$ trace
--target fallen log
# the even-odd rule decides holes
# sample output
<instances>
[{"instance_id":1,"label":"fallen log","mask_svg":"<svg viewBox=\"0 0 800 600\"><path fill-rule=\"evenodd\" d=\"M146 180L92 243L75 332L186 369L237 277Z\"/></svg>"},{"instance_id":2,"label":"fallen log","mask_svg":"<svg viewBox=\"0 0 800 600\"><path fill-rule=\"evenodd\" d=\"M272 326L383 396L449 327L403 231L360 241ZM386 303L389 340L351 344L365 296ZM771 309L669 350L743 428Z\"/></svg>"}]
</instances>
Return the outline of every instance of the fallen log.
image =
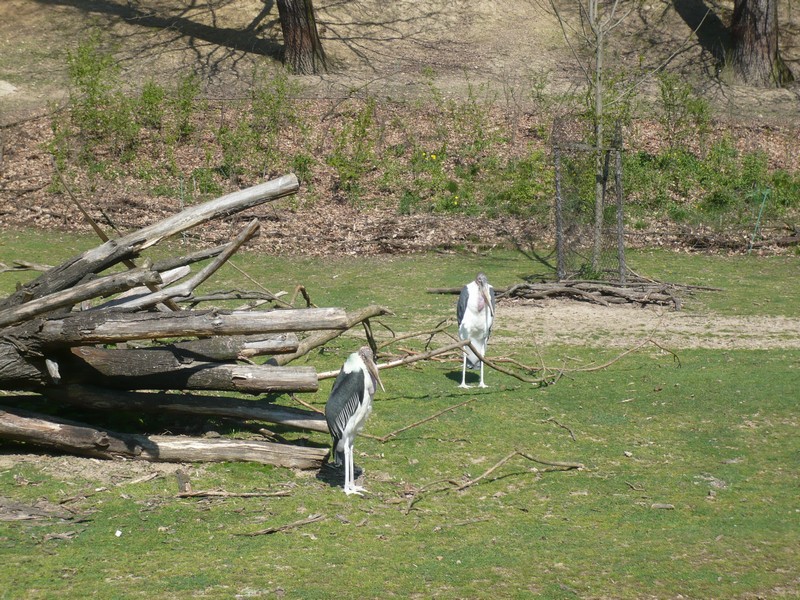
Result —
<instances>
[{"instance_id":1,"label":"fallen log","mask_svg":"<svg viewBox=\"0 0 800 600\"><path fill-rule=\"evenodd\" d=\"M222 361L251 358L257 356L296 352L299 342L296 333L281 333L279 334L267 334L244 336L218 336L171 344L161 348L174 348L200 359Z\"/></svg>"},{"instance_id":2,"label":"fallen log","mask_svg":"<svg viewBox=\"0 0 800 600\"><path fill-rule=\"evenodd\" d=\"M343 330L347 328L347 317L343 310L335 308L313 308L309 309L284 309L268 311L184 311L166 314L141 312L127 313L112 311L88 311L45 321L35 336L44 346L61 346L115 343L143 339L186 337L203 337L215 335L230 335L276 333L332 329Z\"/></svg>"},{"instance_id":3,"label":"fallen log","mask_svg":"<svg viewBox=\"0 0 800 600\"><path fill-rule=\"evenodd\" d=\"M120 349L109 349L87 346L72 348L69 357L59 363L63 383L82 382L115 389L169 389L233 391L256 394L267 392L315 392L318 388L317 374L313 367L277 367L269 365L249 365L220 363L197 360L190 355L177 350L162 348Z\"/></svg>"},{"instance_id":4,"label":"fallen log","mask_svg":"<svg viewBox=\"0 0 800 600\"><path fill-rule=\"evenodd\" d=\"M210 439L181 436L151 436L104 431L81 423L72 422L23 410L0 406L0 437L11 440L90 457L105 459L133 459L169 462L197 462L244 461L303 469L319 469L329 449L237 439L217 438Z\"/></svg>"}]
</instances>

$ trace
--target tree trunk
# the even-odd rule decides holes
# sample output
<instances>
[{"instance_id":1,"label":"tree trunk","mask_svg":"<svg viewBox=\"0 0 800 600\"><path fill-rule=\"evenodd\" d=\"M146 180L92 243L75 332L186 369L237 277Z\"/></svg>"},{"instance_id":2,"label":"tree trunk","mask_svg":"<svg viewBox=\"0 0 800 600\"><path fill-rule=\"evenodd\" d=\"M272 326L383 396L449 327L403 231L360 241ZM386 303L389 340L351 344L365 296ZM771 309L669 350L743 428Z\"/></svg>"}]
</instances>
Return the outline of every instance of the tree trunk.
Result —
<instances>
[{"instance_id":1,"label":"tree trunk","mask_svg":"<svg viewBox=\"0 0 800 600\"><path fill-rule=\"evenodd\" d=\"M778 31L777 0L736 0L731 26L733 45L731 59L735 76L741 83L759 87L781 87L794 80L792 74L780 56L778 44Z\"/></svg>"},{"instance_id":2,"label":"tree trunk","mask_svg":"<svg viewBox=\"0 0 800 600\"><path fill-rule=\"evenodd\" d=\"M312 0L277 0L279 15L284 41L284 63L294 74L318 74L327 72L327 59L318 34Z\"/></svg>"}]
</instances>

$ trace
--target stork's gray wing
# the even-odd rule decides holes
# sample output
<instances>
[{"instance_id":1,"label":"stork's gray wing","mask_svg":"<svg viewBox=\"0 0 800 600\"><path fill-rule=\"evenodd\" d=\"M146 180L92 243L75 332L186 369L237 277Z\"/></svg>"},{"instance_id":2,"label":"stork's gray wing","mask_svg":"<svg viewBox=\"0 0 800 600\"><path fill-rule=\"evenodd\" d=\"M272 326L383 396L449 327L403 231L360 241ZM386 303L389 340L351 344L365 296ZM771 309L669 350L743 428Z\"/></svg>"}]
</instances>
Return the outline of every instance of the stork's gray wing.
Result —
<instances>
[{"instance_id":1,"label":"stork's gray wing","mask_svg":"<svg viewBox=\"0 0 800 600\"><path fill-rule=\"evenodd\" d=\"M350 373L340 372L336 379L325 408L325 417L331 433L336 439L342 439L347 422L355 413L361 401L364 391L364 372L359 369Z\"/></svg>"},{"instance_id":2,"label":"stork's gray wing","mask_svg":"<svg viewBox=\"0 0 800 600\"><path fill-rule=\"evenodd\" d=\"M457 322L459 326L463 319L466 309L468 301L469 295L468 287L465 285L462 289L460 293L459 299L457 305Z\"/></svg>"}]
</instances>

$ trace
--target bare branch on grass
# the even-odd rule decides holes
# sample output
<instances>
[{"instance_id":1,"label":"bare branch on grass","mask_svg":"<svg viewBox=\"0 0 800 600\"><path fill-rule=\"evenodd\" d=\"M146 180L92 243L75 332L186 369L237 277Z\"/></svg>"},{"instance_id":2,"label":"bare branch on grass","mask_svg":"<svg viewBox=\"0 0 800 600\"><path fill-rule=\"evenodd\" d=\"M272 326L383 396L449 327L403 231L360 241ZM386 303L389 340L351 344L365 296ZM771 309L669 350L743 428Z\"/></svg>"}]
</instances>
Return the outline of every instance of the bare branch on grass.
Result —
<instances>
[{"instance_id":1,"label":"bare branch on grass","mask_svg":"<svg viewBox=\"0 0 800 600\"><path fill-rule=\"evenodd\" d=\"M428 417L389 433L383 436L375 436L367 434L361 434L365 437L368 437L376 440L382 443L386 442L403 432L416 427L432 420L446 413L461 407L472 402L476 401L476 398L472 398L468 400L453 406L448 407Z\"/></svg>"},{"instance_id":2,"label":"bare branch on grass","mask_svg":"<svg viewBox=\"0 0 800 600\"><path fill-rule=\"evenodd\" d=\"M443 479L432 482L413 491L407 502L406 508L404 512L408 514L415 504L422 499L423 493L454 491L462 491L476 484L487 477L491 474L517 456L522 457L530 461L565 470L583 469L586 467L581 463L543 460L533 456L526 452L516 450L496 463L479 476L466 482L460 482L453 479Z\"/></svg>"},{"instance_id":3,"label":"bare branch on grass","mask_svg":"<svg viewBox=\"0 0 800 600\"><path fill-rule=\"evenodd\" d=\"M312 523L326 519L326 515L322 514L314 514L306 518L284 525L271 527L253 532L245 533L239 533L233 535L246 536L251 536L266 535L293 529Z\"/></svg>"},{"instance_id":4,"label":"bare branch on grass","mask_svg":"<svg viewBox=\"0 0 800 600\"><path fill-rule=\"evenodd\" d=\"M290 491L284 490L265 492L232 492L216 490L202 490L198 491L191 491L179 492L175 497L182 498L241 498L264 497L287 497L291 495Z\"/></svg>"},{"instance_id":5,"label":"bare branch on grass","mask_svg":"<svg viewBox=\"0 0 800 600\"><path fill-rule=\"evenodd\" d=\"M575 435L574 434L572 430L568 427L558 422L558 421L551 417L543 421L544 422L551 422L555 424L559 427L564 429L568 431L572 440L576 441Z\"/></svg>"}]
</instances>

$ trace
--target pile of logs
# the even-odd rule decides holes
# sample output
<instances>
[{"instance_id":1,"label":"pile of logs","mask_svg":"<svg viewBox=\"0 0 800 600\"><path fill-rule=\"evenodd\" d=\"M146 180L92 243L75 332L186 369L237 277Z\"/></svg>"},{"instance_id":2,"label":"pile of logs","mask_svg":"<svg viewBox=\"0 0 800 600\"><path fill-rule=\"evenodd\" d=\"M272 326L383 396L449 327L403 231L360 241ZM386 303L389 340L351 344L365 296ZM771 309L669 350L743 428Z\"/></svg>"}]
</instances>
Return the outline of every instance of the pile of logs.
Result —
<instances>
[{"instance_id":1,"label":"pile of logs","mask_svg":"<svg viewBox=\"0 0 800 600\"><path fill-rule=\"evenodd\" d=\"M273 308L269 310L194 309L200 301L193 291L260 229L255 218L229 244L156 263L146 260L134 263L144 250L195 226L295 193L299 184L292 174L189 208L158 223L104 243L48 270L0 302L0 391L0 438L60 451L101 458L132 458L159 461L245 460L301 468L320 467L328 448L246 439L151 435L117 432L52 416L53 410L30 412L32 399L50 407L76 407L136 415L140 413L200 415L262 421L315 431L328 431L319 413L276 405L265 399L241 397L290 392L308 392L318 390L318 377L313 367L286 366L287 362L371 316L385 313L385 309L371 307L351 316L337 308ZM269 364L256 364L252 358L270 354ZM191 266L206 260L206 265L187 278ZM170 285L175 276L184 278Z\"/></svg>"},{"instance_id":2,"label":"pile of logs","mask_svg":"<svg viewBox=\"0 0 800 600\"><path fill-rule=\"evenodd\" d=\"M682 307L681 294L688 293L695 289L716 289L665 283L648 280L637 280L629 281L624 285L616 285L608 282L581 280L565 280L552 282L525 282L506 287L495 288L498 298L534 300L541 300L549 298L565 298L593 303L605 306L620 304L632 304L640 306L651 305L665 306L679 311ZM461 288L432 288L427 290L429 293L452 294L459 294Z\"/></svg>"}]
</instances>

